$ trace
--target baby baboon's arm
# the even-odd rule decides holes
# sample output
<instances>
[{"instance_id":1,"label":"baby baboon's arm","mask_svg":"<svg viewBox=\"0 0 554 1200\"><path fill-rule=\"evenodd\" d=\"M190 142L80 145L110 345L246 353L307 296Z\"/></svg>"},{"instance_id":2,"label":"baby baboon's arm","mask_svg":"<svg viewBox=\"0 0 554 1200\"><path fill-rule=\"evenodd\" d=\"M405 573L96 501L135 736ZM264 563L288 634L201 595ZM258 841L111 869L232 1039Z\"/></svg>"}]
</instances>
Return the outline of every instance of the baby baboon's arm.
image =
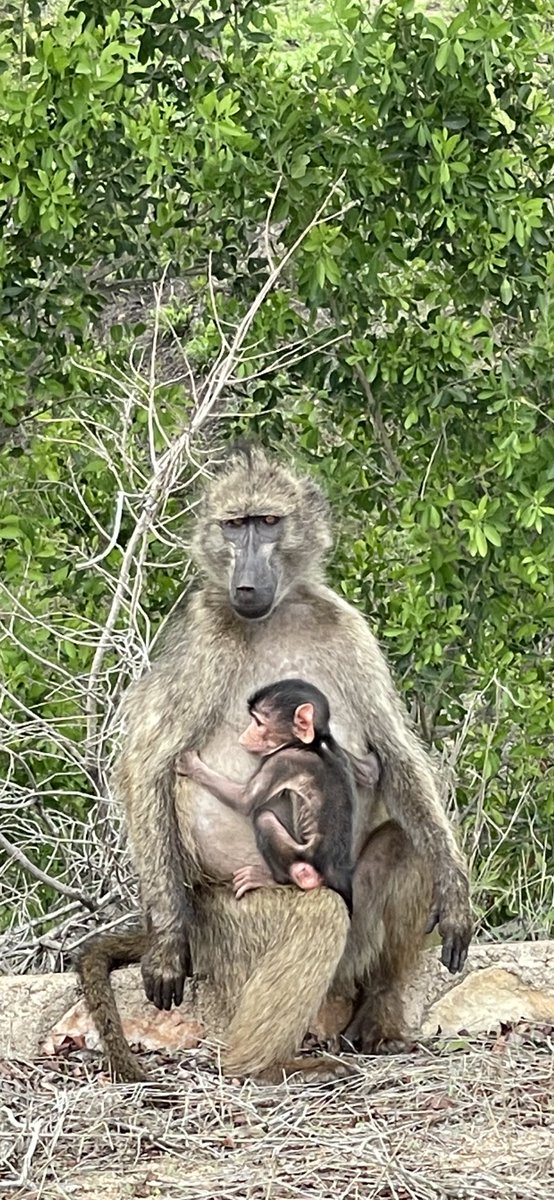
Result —
<instances>
[{"instance_id":1,"label":"baby baboon's arm","mask_svg":"<svg viewBox=\"0 0 554 1200\"><path fill-rule=\"evenodd\" d=\"M210 792L219 800L235 811L244 812L247 816L250 811L248 804L248 785L235 782L205 764L200 758L196 751L188 751L179 757L178 773L185 775Z\"/></svg>"},{"instance_id":2,"label":"baby baboon's arm","mask_svg":"<svg viewBox=\"0 0 554 1200\"><path fill-rule=\"evenodd\" d=\"M286 787L294 788L294 776L284 763L272 758L264 762L254 776L245 785L235 782L209 767L203 762L195 751L189 751L180 756L178 769L197 783L204 787L223 803L234 810L249 816L259 807L270 799L272 795Z\"/></svg>"}]
</instances>

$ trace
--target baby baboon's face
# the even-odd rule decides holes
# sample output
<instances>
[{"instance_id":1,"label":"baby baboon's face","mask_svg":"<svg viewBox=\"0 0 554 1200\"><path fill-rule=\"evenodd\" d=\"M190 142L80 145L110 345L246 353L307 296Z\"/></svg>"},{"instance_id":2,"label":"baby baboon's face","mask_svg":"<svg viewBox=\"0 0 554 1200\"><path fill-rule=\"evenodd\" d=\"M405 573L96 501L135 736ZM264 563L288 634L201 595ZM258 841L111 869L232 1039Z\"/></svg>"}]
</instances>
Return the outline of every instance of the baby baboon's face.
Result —
<instances>
[{"instance_id":1,"label":"baby baboon's face","mask_svg":"<svg viewBox=\"0 0 554 1200\"><path fill-rule=\"evenodd\" d=\"M275 708L268 705L262 705L251 710L251 719L250 723L239 739L239 744L245 749L251 753L263 755L279 748L290 742L293 732L290 723L286 723L281 713Z\"/></svg>"}]
</instances>

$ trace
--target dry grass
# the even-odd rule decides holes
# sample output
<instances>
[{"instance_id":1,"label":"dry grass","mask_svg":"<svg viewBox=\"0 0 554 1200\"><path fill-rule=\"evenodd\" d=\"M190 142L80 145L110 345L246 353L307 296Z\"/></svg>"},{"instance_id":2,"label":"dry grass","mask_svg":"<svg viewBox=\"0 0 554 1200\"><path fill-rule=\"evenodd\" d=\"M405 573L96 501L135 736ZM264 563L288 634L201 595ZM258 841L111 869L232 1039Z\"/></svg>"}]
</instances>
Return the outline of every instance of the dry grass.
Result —
<instances>
[{"instance_id":1,"label":"dry grass","mask_svg":"<svg viewBox=\"0 0 554 1200\"><path fill-rule=\"evenodd\" d=\"M164 1061L159 1080L138 1088L115 1087L74 1057L55 1063L4 1063L1 1073L3 1182L17 1200L74 1196L141 1197L167 1196L174 1200L287 1200L307 1197L358 1200L428 1200L451 1197L485 1200L551 1200L554 1194L553 1081L553 1031L527 1032L498 1039L422 1049L409 1056L361 1060L361 1073L350 1080L316 1086L293 1081L274 1088L224 1081L202 1050Z\"/></svg>"}]
</instances>

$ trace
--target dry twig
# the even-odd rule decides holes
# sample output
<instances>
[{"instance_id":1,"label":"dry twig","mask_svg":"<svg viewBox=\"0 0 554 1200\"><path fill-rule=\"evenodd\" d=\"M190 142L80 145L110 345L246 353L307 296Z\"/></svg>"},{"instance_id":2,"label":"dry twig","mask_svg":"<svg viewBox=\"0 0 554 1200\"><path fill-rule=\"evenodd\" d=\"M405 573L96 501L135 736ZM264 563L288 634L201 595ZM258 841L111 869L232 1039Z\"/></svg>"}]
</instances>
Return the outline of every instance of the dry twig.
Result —
<instances>
[{"instance_id":1,"label":"dry twig","mask_svg":"<svg viewBox=\"0 0 554 1200\"><path fill-rule=\"evenodd\" d=\"M63 1196L129 1195L155 1196L166 1195L175 1200L338 1200L470 1200L550 1200L554 1186L554 1165L550 1122L552 1114L552 1046L544 1041L484 1042L439 1055L430 1050L409 1056L366 1060L358 1077L329 1086L294 1082L269 1088L224 1080L200 1050L164 1062L158 1080L140 1088L104 1086L89 1081L78 1062L30 1066L12 1063L0 1068L0 1097L10 1114L3 1131L4 1177L19 1200L32 1194L47 1200Z\"/></svg>"}]
</instances>

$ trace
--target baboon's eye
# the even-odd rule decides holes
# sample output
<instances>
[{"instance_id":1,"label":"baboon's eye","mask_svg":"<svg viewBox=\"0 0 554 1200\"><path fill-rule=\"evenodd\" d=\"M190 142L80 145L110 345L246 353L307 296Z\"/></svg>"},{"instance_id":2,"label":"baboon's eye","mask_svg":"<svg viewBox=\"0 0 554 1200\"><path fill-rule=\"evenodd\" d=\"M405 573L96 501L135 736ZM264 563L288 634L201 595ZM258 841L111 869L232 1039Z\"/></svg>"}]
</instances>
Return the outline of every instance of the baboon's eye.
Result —
<instances>
[{"instance_id":1,"label":"baboon's eye","mask_svg":"<svg viewBox=\"0 0 554 1200\"><path fill-rule=\"evenodd\" d=\"M234 528L238 528L244 526L246 522L247 518L243 517L238 517L227 520L222 524L229 526Z\"/></svg>"},{"instance_id":2,"label":"baboon's eye","mask_svg":"<svg viewBox=\"0 0 554 1200\"><path fill-rule=\"evenodd\" d=\"M275 525L279 523L281 519L279 516L273 515L265 515L261 517L261 519L265 525Z\"/></svg>"}]
</instances>

